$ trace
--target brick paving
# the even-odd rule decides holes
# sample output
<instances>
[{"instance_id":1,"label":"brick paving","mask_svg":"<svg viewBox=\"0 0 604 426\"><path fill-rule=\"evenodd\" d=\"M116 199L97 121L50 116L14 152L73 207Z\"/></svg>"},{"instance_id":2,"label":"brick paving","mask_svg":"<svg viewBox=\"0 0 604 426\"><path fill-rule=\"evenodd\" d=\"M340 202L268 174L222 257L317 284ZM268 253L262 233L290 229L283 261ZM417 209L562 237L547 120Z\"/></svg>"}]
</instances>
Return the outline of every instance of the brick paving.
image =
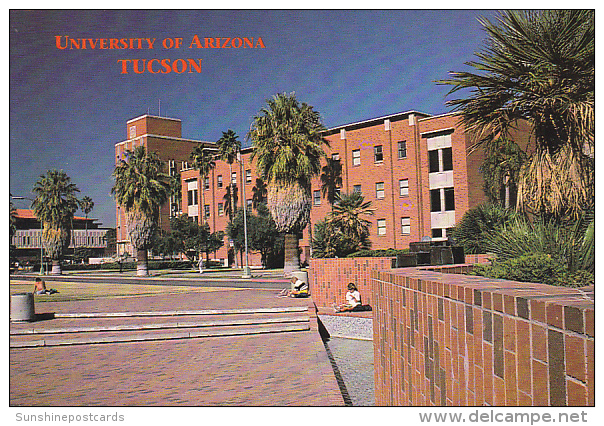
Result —
<instances>
[{"instance_id":1,"label":"brick paving","mask_svg":"<svg viewBox=\"0 0 604 426\"><path fill-rule=\"evenodd\" d=\"M11 406L212 406L216 405L277 406L295 405L306 406L328 406L345 405L316 324L314 312L309 310L311 330L293 332L206 338L10 349L10 392L9 401ZM239 309L294 306L308 306L310 301L275 297L275 291L247 290L234 290L207 293L171 294L135 297L96 298L91 300L36 303L36 313L163 311L170 310ZM43 327L90 324L92 320L51 319L34 323ZM32 325L11 324L11 330Z\"/></svg>"}]
</instances>

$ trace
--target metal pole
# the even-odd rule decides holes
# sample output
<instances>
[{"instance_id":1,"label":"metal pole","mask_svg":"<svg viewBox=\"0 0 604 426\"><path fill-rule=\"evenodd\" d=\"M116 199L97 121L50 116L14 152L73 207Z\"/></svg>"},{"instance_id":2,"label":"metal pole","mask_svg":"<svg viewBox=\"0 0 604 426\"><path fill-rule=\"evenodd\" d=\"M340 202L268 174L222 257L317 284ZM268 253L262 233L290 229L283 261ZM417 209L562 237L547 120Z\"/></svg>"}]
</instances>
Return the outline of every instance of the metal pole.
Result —
<instances>
[{"instance_id":1,"label":"metal pole","mask_svg":"<svg viewBox=\"0 0 604 426\"><path fill-rule=\"evenodd\" d=\"M245 265L243 271L242 278L251 278L251 270L249 266L248 253L247 223L247 213L246 215L247 207L247 201L245 197L245 188L244 165L243 158L239 150L240 163L241 167L242 193L243 201L244 228L245 254Z\"/></svg>"},{"instance_id":2,"label":"metal pole","mask_svg":"<svg viewBox=\"0 0 604 426\"><path fill-rule=\"evenodd\" d=\"M43 227L41 219L40 221L40 242L41 258L40 271L40 275L44 275L45 274L43 258L43 237L42 239Z\"/></svg>"}]
</instances>

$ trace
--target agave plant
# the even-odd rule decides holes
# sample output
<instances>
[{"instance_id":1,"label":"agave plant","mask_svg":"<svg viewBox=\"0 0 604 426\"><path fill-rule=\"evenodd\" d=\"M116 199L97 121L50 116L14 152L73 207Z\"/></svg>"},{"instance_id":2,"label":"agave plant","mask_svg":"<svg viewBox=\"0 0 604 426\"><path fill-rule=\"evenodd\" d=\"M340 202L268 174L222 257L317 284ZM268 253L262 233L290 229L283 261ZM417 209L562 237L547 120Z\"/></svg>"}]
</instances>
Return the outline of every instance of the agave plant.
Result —
<instances>
[{"instance_id":1,"label":"agave plant","mask_svg":"<svg viewBox=\"0 0 604 426\"><path fill-rule=\"evenodd\" d=\"M167 201L169 192L169 176L162 172L162 163L155 153L146 153L145 146L138 146L132 151L127 151L126 160L121 160L114 170L113 174L115 181L112 191L116 199L117 204L125 210L127 230L130 241L137 251L137 276L143 276L148 275L148 262L147 251L151 246L157 226L160 206Z\"/></svg>"},{"instance_id":2,"label":"agave plant","mask_svg":"<svg viewBox=\"0 0 604 426\"><path fill-rule=\"evenodd\" d=\"M254 118L247 137L253 141L254 149L251 159L256 159L256 165L260 178L266 182L268 195L267 204L279 232L285 233L285 250L284 273L287 277L294 271L299 269L298 235L309 223L311 203L311 179L319 174L321 165L320 160L326 156L322 146L327 143L321 133L324 129L318 113L308 104L299 102L293 94L280 94L267 101L267 107L263 108Z\"/></svg>"},{"instance_id":3,"label":"agave plant","mask_svg":"<svg viewBox=\"0 0 604 426\"><path fill-rule=\"evenodd\" d=\"M552 220L536 220L532 222L518 218L503 226L496 231L486 235L486 244L489 250L497 256L497 260L504 261L526 255L541 254L549 256L562 265L569 272L573 273L583 270L593 273L595 269L595 237L594 233L595 221L592 213L588 213L572 223L562 223Z\"/></svg>"},{"instance_id":4,"label":"agave plant","mask_svg":"<svg viewBox=\"0 0 604 426\"><path fill-rule=\"evenodd\" d=\"M46 175L41 175L39 179L34 186L33 191L36 195L31 207L42 224L42 240L46 253L50 258L52 262L51 274L61 274L61 259L64 251L69 245L71 227L73 216L79 205L79 201L76 197L76 193L80 191L63 170L49 170Z\"/></svg>"},{"instance_id":5,"label":"agave plant","mask_svg":"<svg viewBox=\"0 0 604 426\"><path fill-rule=\"evenodd\" d=\"M499 205L490 203L484 203L472 208L468 210L454 228L452 234L454 240L457 245L462 246L466 254L485 253L489 250L486 244L486 237L497 232L498 229L511 221L516 219L517 215L513 210L505 208Z\"/></svg>"}]
</instances>

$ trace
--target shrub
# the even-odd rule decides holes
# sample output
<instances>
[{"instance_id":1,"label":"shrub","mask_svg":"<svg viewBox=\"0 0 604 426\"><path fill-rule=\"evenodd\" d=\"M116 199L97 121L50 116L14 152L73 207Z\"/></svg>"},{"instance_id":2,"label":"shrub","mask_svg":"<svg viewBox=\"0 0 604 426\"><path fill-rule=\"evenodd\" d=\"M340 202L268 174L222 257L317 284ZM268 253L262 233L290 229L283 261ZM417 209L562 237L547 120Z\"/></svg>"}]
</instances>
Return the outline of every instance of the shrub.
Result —
<instances>
[{"instance_id":1,"label":"shrub","mask_svg":"<svg viewBox=\"0 0 604 426\"><path fill-rule=\"evenodd\" d=\"M466 254L486 253L488 250L486 243L486 237L495 232L503 226L513 220L517 217L516 213L510 210L494 204L486 203L472 208L466 212L457 225L453 230L452 235L456 245L462 246Z\"/></svg>"},{"instance_id":2,"label":"shrub","mask_svg":"<svg viewBox=\"0 0 604 426\"><path fill-rule=\"evenodd\" d=\"M565 267L550 256L540 253L539 254L525 255L501 261L497 260L490 265L475 265L472 274L485 276L489 277L516 281L542 283L553 285L561 285L560 279L566 271Z\"/></svg>"},{"instance_id":3,"label":"shrub","mask_svg":"<svg viewBox=\"0 0 604 426\"><path fill-rule=\"evenodd\" d=\"M348 258L357 257L393 257L399 254L406 254L410 252L409 249L376 249L374 250L363 250L352 253L347 256Z\"/></svg>"}]
</instances>

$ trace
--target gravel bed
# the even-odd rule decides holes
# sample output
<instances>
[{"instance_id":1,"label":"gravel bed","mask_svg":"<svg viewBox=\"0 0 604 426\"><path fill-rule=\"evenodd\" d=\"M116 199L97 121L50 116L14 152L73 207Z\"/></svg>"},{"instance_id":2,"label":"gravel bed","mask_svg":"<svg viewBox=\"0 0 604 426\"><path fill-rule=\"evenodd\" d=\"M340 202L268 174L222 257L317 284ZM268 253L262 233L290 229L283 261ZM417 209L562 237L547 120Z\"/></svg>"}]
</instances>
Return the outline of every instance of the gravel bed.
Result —
<instances>
[{"instance_id":1,"label":"gravel bed","mask_svg":"<svg viewBox=\"0 0 604 426\"><path fill-rule=\"evenodd\" d=\"M352 339L369 340L373 340L373 335L372 318L367 318L353 317L329 315L319 315L319 318L329 333L333 337L338 337Z\"/></svg>"}]
</instances>

